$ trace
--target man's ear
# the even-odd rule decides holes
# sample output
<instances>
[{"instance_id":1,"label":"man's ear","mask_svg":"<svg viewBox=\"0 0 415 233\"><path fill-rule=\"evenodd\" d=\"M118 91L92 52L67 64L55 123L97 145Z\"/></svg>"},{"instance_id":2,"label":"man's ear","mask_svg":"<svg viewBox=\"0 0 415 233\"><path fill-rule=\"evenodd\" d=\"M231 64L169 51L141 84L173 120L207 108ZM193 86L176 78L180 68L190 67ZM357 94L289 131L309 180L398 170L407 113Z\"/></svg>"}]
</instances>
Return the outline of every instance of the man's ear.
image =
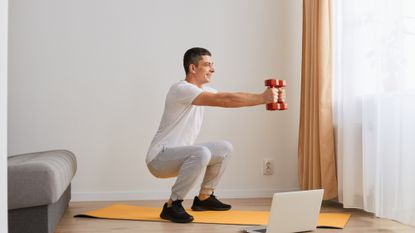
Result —
<instances>
[{"instance_id":1,"label":"man's ear","mask_svg":"<svg viewBox=\"0 0 415 233\"><path fill-rule=\"evenodd\" d=\"M189 71L192 73L196 73L196 66L194 64L190 64L189 67Z\"/></svg>"}]
</instances>

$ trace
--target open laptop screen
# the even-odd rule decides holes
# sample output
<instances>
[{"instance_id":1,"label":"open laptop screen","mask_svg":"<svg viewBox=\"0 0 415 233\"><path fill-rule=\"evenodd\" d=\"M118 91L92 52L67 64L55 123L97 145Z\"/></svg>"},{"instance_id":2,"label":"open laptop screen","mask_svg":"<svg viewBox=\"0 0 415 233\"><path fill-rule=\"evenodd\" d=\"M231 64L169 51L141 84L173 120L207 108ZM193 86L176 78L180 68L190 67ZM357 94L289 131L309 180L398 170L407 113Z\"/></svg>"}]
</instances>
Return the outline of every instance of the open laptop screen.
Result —
<instances>
[{"instance_id":1,"label":"open laptop screen","mask_svg":"<svg viewBox=\"0 0 415 233\"><path fill-rule=\"evenodd\" d=\"M324 190L322 189L315 190L285 192L275 193L273 197L267 229L264 227L252 227L244 229L245 232L252 233L257 233L264 232L268 233L291 232L311 231L316 229L318 218L320 211Z\"/></svg>"}]
</instances>

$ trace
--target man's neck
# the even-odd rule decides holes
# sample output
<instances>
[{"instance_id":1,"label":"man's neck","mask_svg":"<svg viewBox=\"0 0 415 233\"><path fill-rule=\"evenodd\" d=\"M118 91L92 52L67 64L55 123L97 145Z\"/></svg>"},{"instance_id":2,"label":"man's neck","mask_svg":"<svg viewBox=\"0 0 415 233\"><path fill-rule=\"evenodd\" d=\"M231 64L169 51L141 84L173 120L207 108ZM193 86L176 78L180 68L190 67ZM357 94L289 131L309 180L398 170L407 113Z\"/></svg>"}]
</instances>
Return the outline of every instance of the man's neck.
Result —
<instances>
[{"instance_id":1,"label":"man's neck","mask_svg":"<svg viewBox=\"0 0 415 233\"><path fill-rule=\"evenodd\" d=\"M203 84L198 83L195 78L189 75L187 75L185 79L185 81L186 81L200 88L202 88Z\"/></svg>"}]
</instances>

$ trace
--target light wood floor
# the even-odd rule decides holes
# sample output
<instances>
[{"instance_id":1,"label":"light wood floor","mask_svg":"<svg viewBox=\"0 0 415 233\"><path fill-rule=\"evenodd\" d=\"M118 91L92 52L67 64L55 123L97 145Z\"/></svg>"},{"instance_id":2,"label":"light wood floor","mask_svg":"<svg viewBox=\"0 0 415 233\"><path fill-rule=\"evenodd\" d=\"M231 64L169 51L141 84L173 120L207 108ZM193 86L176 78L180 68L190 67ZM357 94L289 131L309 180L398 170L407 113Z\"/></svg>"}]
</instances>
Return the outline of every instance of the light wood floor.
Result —
<instances>
[{"instance_id":1,"label":"light wood floor","mask_svg":"<svg viewBox=\"0 0 415 233\"><path fill-rule=\"evenodd\" d=\"M185 224L179 224L167 222L150 222L138 221L116 220L107 220L87 218L73 218L74 215L87 211L103 207L115 203L120 203L134 205L157 207L161 207L164 201L120 201L118 202L71 202L67 211L57 227L56 233L132 233L149 232L158 233L162 232L175 233L195 233L214 233L239 232L243 226L237 225L195 224L197 223ZM344 212L353 213L351 218L344 230L334 229L317 229L317 232L334 233L372 233L376 232L381 233L415 233L415 227L408 226L391 220L377 218L370 214L360 210L352 209L343 209L338 204L332 203L323 203L322 212ZM232 205L234 210L269 210L271 203L271 198L257 198L253 199L224 199L224 201ZM183 204L185 208L190 207L192 200L185 200Z\"/></svg>"}]
</instances>

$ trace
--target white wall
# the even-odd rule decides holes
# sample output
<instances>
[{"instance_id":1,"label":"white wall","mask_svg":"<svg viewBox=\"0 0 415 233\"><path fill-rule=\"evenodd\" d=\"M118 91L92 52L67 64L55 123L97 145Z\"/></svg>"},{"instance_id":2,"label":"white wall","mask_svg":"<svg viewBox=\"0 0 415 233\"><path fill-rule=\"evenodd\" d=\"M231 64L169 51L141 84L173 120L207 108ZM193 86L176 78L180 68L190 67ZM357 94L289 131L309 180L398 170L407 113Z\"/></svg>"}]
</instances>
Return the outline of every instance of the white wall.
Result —
<instances>
[{"instance_id":1,"label":"white wall","mask_svg":"<svg viewBox=\"0 0 415 233\"><path fill-rule=\"evenodd\" d=\"M0 232L8 233L8 222L7 213L8 215L7 190L7 48L8 26L8 0L0 0L0 191Z\"/></svg>"},{"instance_id":2,"label":"white wall","mask_svg":"<svg viewBox=\"0 0 415 233\"><path fill-rule=\"evenodd\" d=\"M239 91L262 92L264 88L263 80L271 75L288 81L287 95L289 110L285 112L266 112L263 105L251 108L233 109L212 108L207 111L205 123L198 141L225 139L231 141L235 148L232 161L217 191L219 195L229 197L269 196L273 191L297 189L297 144L299 113L299 89L301 69L301 0L236 0L188 1L184 0L168 1L156 0L136 1L84 0L62 1L48 0L30 1L16 0L10 2L10 19L9 154L13 154L59 148L71 149L78 157L78 171L73 182L73 200L155 199L168 197L173 179L162 180L154 178L147 170L144 160L147 148L158 126L163 109L165 95L170 85L183 78L182 57L186 49L195 46L207 47L213 54L216 70L212 86L223 91ZM275 162L275 172L273 176L262 176L262 158L272 158Z\"/></svg>"}]
</instances>

